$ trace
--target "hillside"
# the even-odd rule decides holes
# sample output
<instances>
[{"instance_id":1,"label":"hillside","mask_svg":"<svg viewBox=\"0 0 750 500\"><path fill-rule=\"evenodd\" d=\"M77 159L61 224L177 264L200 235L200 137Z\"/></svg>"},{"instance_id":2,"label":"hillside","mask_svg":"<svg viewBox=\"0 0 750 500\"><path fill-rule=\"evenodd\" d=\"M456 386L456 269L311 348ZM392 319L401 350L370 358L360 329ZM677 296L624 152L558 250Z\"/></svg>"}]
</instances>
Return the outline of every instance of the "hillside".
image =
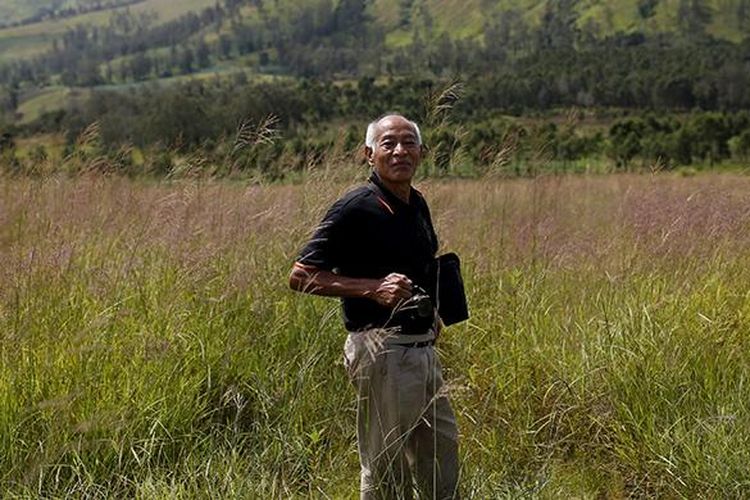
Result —
<instances>
[{"instance_id":1,"label":"hillside","mask_svg":"<svg viewBox=\"0 0 750 500\"><path fill-rule=\"evenodd\" d=\"M750 0L572 0L551 3L547 0L373 0L365 2L368 15L384 33L388 46L395 47L411 43L415 36L428 43L443 35L456 39L481 37L487 24L496 23L511 32L522 22L536 28L543 22L548 5L556 5L561 10L569 9L576 29L588 36L601 39L619 33L641 32L645 34L673 33L699 34L690 31L703 31L717 38L738 42L750 33ZM79 26L105 26L111 23L114 15L123 13L147 17L152 25L162 24L187 15L200 15L203 9L216 5L232 12L232 22L264 22L255 8L235 9L243 4L258 6L284 17L308 8L330 12L342 3L329 0L277 0L273 2L230 0L185 0L178 2L166 0L31 0L27 2L8 0L0 4L0 62L30 58L52 48L53 41L62 39L65 33Z\"/></svg>"},{"instance_id":2,"label":"hillside","mask_svg":"<svg viewBox=\"0 0 750 500\"><path fill-rule=\"evenodd\" d=\"M123 7L106 8L98 10L86 10L81 14L63 16L15 26L0 28L0 62L29 58L51 49L54 40L61 40L65 33L79 25L98 26L106 26L115 14L127 11L135 15L147 15L155 24L167 22L193 11L198 11L215 3L213 0L181 0L177 2L170 0L142 0L134 3L130 0L113 1L107 5L129 4ZM48 1L26 2L10 0L0 4L0 19L6 20L5 24L16 22L39 15L41 8L55 2Z\"/></svg>"},{"instance_id":3,"label":"hillside","mask_svg":"<svg viewBox=\"0 0 750 500\"><path fill-rule=\"evenodd\" d=\"M600 38L623 32L641 31L648 34L663 33L677 33L684 27L680 17L693 11L700 11L707 21L706 32L720 39L739 41L750 33L750 0L709 0L702 2L691 0L580 0L573 2L554 2L558 4L570 3L577 16L576 24L579 30L588 31ZM455 37L479 36L485 24L492 18L514 16L520 17L533 26L541 24L547 0L501 0L496 2L484 0L374 0L372 7L375 16L385 27L390 40L403 41L416 27L422 29L423 33L446 33ZM425 18L432 29L424 30Z\"/></svg>"},{"instance_id":4,"label":"hillside","mask_svg":"<svg viewBox=\"0 0 750 500\"><path fill-rule=\"evenodd\" d=\"M95 3L91 0L33 0L29 1L9 0L0 4L0 26L46 16L42 21L0 29L0 61L28 57L50 48L52 41L77 25L106 25L113 13L127 10L135 15L148 14L155 22L162 23L216 4L215 0L104 0ZM706 32L720 39L739 41L750 33L750 0L581 0L553 3L570 4L577 17L576 27L600 39L619 32L674 33L690 28L690 21L680 19L691 14L704 23ZM444 33L454 38L479 37L487 23L497 19L511 24L520 18L532 26L538 26L542 20L548 0L371 0L368 4L368 11L383 30L390 45L403 45L410 42L416 30L425 41ZM322 5L340 3L327 0L283 0L266 3L266 9L295 10L302 5ZM225 5L242 3L227 0ZM247 3L262 5L262 0ZM105 6L94 10L93 5Z\"/></svg>"},{"instance_id":5,"label":"hillside","mask_svg":"<svg viewBox=\"0 0 750 500\"><path fill-rule=\"evenodd\" d=\"M67 105L71 95L88 96L90 89L137 92L153 83L176 86L195 79L205 81L261 82L276 77L344 82L398 78L442 79L471 75L478 104L513 112L571 105L637 108L704 109L745 109L750 72L745 57L750 21L750 0L619 0L608 2L593 0L304 0L186 0L178 3L168 0L63 0L44 3L4 2L5 22L17 25L0 29L0 127L4 123L27 124ZM88 92L68 92L82 87Z\"/></svg>"}]
</instances>

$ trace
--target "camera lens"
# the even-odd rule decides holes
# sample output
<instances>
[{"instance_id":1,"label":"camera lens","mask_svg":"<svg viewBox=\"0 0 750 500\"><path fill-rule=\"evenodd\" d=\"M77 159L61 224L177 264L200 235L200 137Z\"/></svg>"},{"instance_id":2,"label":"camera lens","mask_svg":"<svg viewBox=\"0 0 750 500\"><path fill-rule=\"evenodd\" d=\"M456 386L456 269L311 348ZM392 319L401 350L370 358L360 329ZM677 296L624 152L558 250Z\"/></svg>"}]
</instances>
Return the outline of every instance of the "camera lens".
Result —
<instances>
[{"instance_id":1,"label":"camera lens","mask_svg":"<svg viewBox=\"0 0 750 500\"><path fill-rule=\"evenodd\" d=\"M433 313L432 308L432 304L429 296L425 295L419 295L417 302L417 314L421 317L425 318L430 317Z\"/></svg>"}]
</instances>

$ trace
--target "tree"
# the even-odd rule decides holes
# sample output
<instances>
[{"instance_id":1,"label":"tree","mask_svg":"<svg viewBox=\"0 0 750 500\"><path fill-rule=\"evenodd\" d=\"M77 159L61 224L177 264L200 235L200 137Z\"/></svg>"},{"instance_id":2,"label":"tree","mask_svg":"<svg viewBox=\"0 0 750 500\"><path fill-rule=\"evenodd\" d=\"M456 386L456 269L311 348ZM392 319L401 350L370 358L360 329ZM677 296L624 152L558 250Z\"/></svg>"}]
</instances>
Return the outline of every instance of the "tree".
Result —
<instances>
[{"instance_id":1,"label":"tree","mask_svg":"<svg viewBox=\"0 0 750 500\"><path fill-rule=\"evenodd\" d=\"M140 52L131 60L130 67L131 73L134 80L142 80L147 78L152 69L152 60L146 56L144 52Z\"/></svg>"},{"instance_id":2,"label":"tree","mask_svg":"<svg viewBox=\"0 0 750 500\"><path fill-rule=\"evenodd\" d=\"M746 31L750 24L750 0L738 0L736 11L737 26L742 32Z\"/></svg>"},{"instance_id":3,"label":"tree","mask_svg":"<svg viewBox=\"0 0 750 500\"><path fill-rule=\"evenodd\" d=\"M196 53L197 63L200 68L205 68L210 66L210 51L208 46L202 38L198 43L196 49Z\"/></svg>"},{"instance_id":4,"label":"tree","mask_svg":"<svg viewBox=\"0 0 750 500\"><path fill-rule=\"evenodd\" d=\"M728 143L731 153L733 159L746 162L750 159L750 130L744 130L742 133L731 138Z\"/></svg>"},{"instance_id":5,"label":"tree","mask_svg":"<svg viewBox=\"0 0 750 500\"><path fill-rule=\"evenodd\" d=\"M232 47L232 38L226 34L222 34L219 38L218 47L219 45L219 53L221 58L226 59L230 58Z\"/></svg>"},{"instance_id":6,"label":"tree","mask_svg":"<svg viewBox=\"0 0 750 500\"><path fill-rule=\"evenodd\" d=\"M559 48L572 48L577 38L578 30L576 26L578 15L575 9L577 0L558 0L560 1L547 0L542 18L541 24L537 32L537 44L540 49Z\"/></svg>"},{"instance_id":7,"label":"tree","mask_svg":"<svg viewBox=\"0 0 750 500\"><path fill-rule=\"evenodd\" d=\"M193 69L194 55L192 50L187 46L182 52L179 61L179 66L182 73L187 74L192 73Z\"/></svg>"},{"instance_id":8,"label":"tree","mask_svg":"<svg viewBox=\"0 0 750 500\"><path fill-rule=\"evenodd\" d=\"M633 120L629 119L623 121L619 121L614 124L609 131L610 147L610 153L615 160L618 166L627 167L632 159L641 152L641 140L644 134L645 129L645 125L642 120L638 119Z\"/></svg>"},{"instance_id":9,"label":"tree","mask_svg":"<svg viewBox=\"0 0 750 500\"><path fill-rule=\"evenodd\" d=\"M680 0L678 6L677 15L679 28L683 35L687 38L705 35L705 29L711 22L713 15L711 10L705 0Z\"/></svg>"},{"instance_id":10,"label":"tree","mask_svg":"<svg viewBox=\"0 0 750 500\"><path fill-rule=\"evenodd\" d=\"M411 22L412 8L414 0L399 0L399 25L401 28L405 28L409 26Z\"/></svg>"},{"instance_id":11,"label":"tree","mask_svg":"<svg viewBox=\"0 0 750 500\"><path fill-rule=\"evenodd\" d=\"M17 173L21 170L21 165L16 155L16 147L14 135L8 131L0 132L0 168L12 173Z\"/></svg>"},{"instance_id":12,"label":"tree","mask_svg":"<svg viewBox=\"0 0 750 500\"><path fill-rule=\"evenodd\" d=\"M19 103L18 91L19 91L18 84L0 88L0 114L5 113L14 114L17 108Z\"/></svg>"},{"instance_id":13,"label":"tree","mask_svg":"<svg viewBox=\"0 0 750 500\"><path fill-rule=\"evenodd\" d=\"M484 51L488 59L496 62L500 62L504 61L506 57L505 48L507 46L509 38L509 32L503 29L500 22L492 20L485 24L483 32Z\"/></svg>"},{"instance_id":14,"label":"tree","mask_svg":"<svg viewBox=\"0 0 750 500\"><path fill-rule=\"evenodd\" d=\"M637 8L640 17L644 20L646 20L654 16L657 7L659 3L659 0L639 0Z\"/></svg>"},{"instance_id":15,"label":"tree","mask_svg":"<svg viewBox=\"0 0 750 500\"><path fill-rule=\"evenodd\" d=\"M364 0L340 0L334 11L334 30L344 32L357 33L358 29L367 21L366 8L366 4Z\"/></svg>"}]
</instances>

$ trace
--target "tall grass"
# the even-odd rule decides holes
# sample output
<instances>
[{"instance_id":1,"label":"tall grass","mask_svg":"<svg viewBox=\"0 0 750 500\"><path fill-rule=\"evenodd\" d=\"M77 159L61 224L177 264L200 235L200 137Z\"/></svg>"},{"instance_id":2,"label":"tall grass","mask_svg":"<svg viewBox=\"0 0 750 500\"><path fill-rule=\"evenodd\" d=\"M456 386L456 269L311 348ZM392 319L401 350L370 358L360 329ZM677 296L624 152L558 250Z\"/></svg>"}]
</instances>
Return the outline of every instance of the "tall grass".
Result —
<instances>
[{"instance_id":1,"label":"tall grass","mask_svg":"<svg viewBox=\"0 0 750 500\"><path fill-rule=\"evenodd\" d=\"M365 172L310 170L304 185L260 187L197 179L155 184L89 174L72 179L11 179L0 182L0 489L8 497L124 496L193 498L356 497L355 400L339 362L344 335L334 300L296 295L284 283L295 254L329 203ZM443 333L440 349L461 431L462 487L467 498L593 496L725 497L750 495L750 387L750 178L701 174L690 178L626 175L423 183L444 248L462 255L472 319Z\"/></svg>"}]
</instances>

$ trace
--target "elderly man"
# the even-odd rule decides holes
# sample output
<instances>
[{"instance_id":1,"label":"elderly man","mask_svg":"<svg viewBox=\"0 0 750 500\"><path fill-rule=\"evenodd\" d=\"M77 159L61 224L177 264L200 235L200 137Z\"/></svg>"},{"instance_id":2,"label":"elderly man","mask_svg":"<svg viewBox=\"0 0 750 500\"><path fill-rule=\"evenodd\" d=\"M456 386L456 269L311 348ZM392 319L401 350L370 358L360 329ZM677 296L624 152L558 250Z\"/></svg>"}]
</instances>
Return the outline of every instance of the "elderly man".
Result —
<instances>
[{"instance_id":1,"label":"elderly man","mask_svg":"<svg viewBox=\"0 0 750 500\"><path fill-rule=\"evenodd\" d=\"M428 291L434 289L430 276L438 244L425 198L410 185L424 151L418 126L401 115L382 116L367 127L365 153L373 172L367 184L350 192L334 203L295 263L290 276L290 286L297 291L342 298L344 323L349 333L344 350L344 365L358 393L358 444L361 466L361 498L412 498L414 485L424 498L457 498L458 450L455 418L444 390L440 362L432 349L441 324Z\"/></svg>"}]
</instances>

